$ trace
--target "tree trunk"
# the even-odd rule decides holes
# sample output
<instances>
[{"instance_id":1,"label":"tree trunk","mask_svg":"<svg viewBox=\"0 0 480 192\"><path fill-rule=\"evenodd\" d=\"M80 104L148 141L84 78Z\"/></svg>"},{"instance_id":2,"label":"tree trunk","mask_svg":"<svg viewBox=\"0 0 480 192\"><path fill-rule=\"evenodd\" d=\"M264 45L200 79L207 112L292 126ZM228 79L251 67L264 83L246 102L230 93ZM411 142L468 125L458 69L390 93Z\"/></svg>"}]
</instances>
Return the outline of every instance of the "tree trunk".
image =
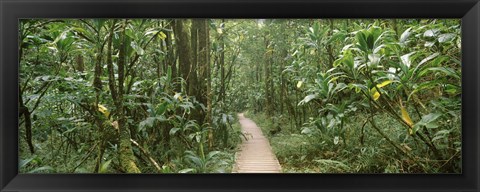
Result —
<instances>
[{"instance_id":1,"label":"tree trunk","mask_svg":"<svg viewBox=\"0 0 480 192\"><path fill-rule=\"evenodd\" d=\"M226 35L224 30L222 28L223 33L221 35L220 45L221 49L220 58L220 91L219 100L223 105L223 103L225 99L225 35ZM223 28L225 28L225 20L223 19L222 18Z\"/></svg>"},{"instance_id":2,"label":"tree trunk","mask_svg":"<svg viewBox=\"0 0 480 192\"><path fill-rule=\"evenodd\" d=\"M205 112L202 111L199 121L211 125L211 107L210 78L210 49L209 32L208 19L203 19L199 20L195 20L196 24L198 21L198 37L197 35L198 43L198 67L199 71L198 86L200 89L196 96L201 103L207 105L207 111ZM214 130L210 129L208 139L209 143L209 147L213 147L213 131Z\"/></svg>"},{"instance_id":3,"label":"tree trunk","mask_svg":"<svg viewBox=\"0 0 480 192\"><path fill-rule=\"evenodd\" d=\"M123 100L124 86L123 87L125 76L124 78L126 59L125 51L126 53L125 34L125 30L127 23L126 19L120 36L120 41L121 43L119 52L118 65L118 90L117 95L118 99L114 100L117 110L118 122L118 127L120 134L120 141L119 156L120 162L124 170L128 173L141 173L135 162L135 157L133 153L131 144L130 139L130 135L128 127L127 128L124 112Z\"/></svg>"},{"instance_id":4,"label":"tree trunk","mask_svg":"<svg viewBox=\"0 0 480 192\"><path fill-rule=\"evenodd\" d=\"M168 64L171 68L172 74L172 78L174 78L178 76L177 71L176 58L173 45L172 44L172 38L173 40L172 32L167 30L166 35L165 41L166 45L166 49L168 49L166 59ZM174 28L174 20L167 20L168 23L166 27L171 30L175 29Z\"/></svg>"},{"instance_id":5,"label":"tree trunk","mask_svg":"<svg viewBox=\"0 0 480 192\"><path fill-rule=\"evenodd\" d=\"M190 68L192 62L191 59L191 55L192 55L190 47L190 38L185 28L185 24L183 19L177 19L179 20L175 20L175 24L174 31L177 44L177 51L179 58L179 71L181 74L180 76L185 80L186 86L184 90L187 92L189 91L189 78L191 69Z\"/></svg>"}]
</instances>

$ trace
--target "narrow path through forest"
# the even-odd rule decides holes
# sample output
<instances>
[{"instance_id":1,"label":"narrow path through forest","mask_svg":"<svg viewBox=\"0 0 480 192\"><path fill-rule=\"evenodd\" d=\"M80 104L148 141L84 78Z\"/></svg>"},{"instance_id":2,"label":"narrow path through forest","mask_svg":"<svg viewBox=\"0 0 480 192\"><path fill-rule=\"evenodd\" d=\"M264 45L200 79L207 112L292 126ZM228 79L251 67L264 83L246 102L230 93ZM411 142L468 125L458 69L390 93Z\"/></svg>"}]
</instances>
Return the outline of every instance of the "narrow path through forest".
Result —
<instances>
[{"instance_id":1,"label":"narrow path through forest","mask_svg":"<svg viewBox=\"0 0 480 192\"><path fill-rule=\"evenodd\" d=\"M244 139L240 150L236 156L236 162L233 168L232 172L237 173L281 173L281 167L276 157L272 151L272 149L267 138L264 137L260 128L251 120L245 117L243 113L238 114L238 115L241 126L242 131L246 136L246 140Z\"/></svg>"}]
</instances>

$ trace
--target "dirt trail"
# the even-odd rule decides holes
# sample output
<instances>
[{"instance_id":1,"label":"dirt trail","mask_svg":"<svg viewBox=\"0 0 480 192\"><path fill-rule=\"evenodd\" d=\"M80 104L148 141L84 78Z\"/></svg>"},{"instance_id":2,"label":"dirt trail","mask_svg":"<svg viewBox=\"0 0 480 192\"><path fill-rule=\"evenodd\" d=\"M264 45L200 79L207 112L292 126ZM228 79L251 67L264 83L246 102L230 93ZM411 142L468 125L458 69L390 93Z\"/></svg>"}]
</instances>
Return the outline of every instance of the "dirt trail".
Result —
<instances>
[{"instance_id":1,"label":"dirt trail","mask_svg":"<svg viewBox=\"0 0 480 192\"><path fill-rule=\"evenodd\" d=\"M253 121L249 119L244 117L243 113L238 114L238 115L241 126L242 131L248 139L243 141L241 149L236 156L236 162L233 168L233 173L281 173L281 167L276 157L272 151L271 147L267 138L264 137L260 128Z\"/></svg>"}]
</instances>

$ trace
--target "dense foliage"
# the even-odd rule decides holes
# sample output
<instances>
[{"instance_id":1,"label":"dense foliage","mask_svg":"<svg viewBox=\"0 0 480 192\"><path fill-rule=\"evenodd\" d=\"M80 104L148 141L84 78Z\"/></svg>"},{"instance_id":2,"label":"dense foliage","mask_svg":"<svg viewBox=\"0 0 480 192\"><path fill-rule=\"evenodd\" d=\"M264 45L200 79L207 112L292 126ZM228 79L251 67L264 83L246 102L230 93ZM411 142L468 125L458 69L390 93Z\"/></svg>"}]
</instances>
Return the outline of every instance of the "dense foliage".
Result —
<instances>
[{"instance_id":1,"label":"dense foliage","mask_svg":"<svg viewBox=\"0 0 480 192\"><path fill-rule=\"evenodd\" d=\"M460 173L462 169L461 160L461 37L459 20L417 19L276 19L236 20L214 19L76 19L44 20L21 20L19 27L19 44L20 66L19 99L20 171L31 173L179 173L229 172L235 159L234 155L238 144L243 136L236 121L236 113L244 112L258 123L270 140L273 148L285 172L356 173Z\"/></svg>"}]
</instances>

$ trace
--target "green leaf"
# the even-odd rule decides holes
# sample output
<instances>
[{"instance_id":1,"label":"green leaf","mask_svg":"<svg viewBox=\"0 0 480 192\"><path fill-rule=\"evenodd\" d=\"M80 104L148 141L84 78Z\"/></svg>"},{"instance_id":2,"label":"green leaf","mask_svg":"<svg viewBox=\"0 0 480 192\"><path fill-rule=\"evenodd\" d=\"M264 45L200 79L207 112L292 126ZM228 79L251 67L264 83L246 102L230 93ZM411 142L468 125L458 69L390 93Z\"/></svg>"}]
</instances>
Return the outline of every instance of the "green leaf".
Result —
<instances>
[{"instance_id":1,"label":"green leaf","mask_svg":"<svg viewBox=\"0 0 480 192\"><path fill-rule=\"evenodd\" d=\"M106 19L95 19L93 20L95 28L97 31L97 32L101 32L100 31L106 21Z\"/></svg>"},{"instance_id":2,"label":"green leaf","mask_svg":"<svg viewBox=\"0 0 480 192\"><path fill-rule=\"evenodd\" d=\"M379 63L381 59L381 56L376 54L370 54L368 55L369 63L368 62L369 66L371 66L376 67Z\"/></svg>"},{"instance_id":3,"label":"green leaf","mask_svg":"<svg viewBox=\"0 0 480 192\"><path fill-rule=\"evenodd\" d=\"M436 53L432 54L425 58L421 61L420 62L415 68L412 73L412 77L414 76L417 70L427 62L436 57L440 54L439 53Z\"/></svg>"},{"instance_id":4,"label":"green leaf","mask_svg":"<svg viewBox=\"0 0 480 192\"><path fill-rule=\"evenodd\" d=\"M337 32L331 36L327 43L327 44L330 43L331 43L339 39L340 40L345 40L346 35L345 32L338 31L340 32Z\"/></svg>"},{"instance_id":5,"label":"green leaf","mask_svg":"<svg viewBox=\"0 0 480 192\"><path fill-rule=\"evenodd\" d=\"M439 80L431 80L433 81L429 81L421 83L415 86L414 85L414 90L409 94L408 98L410 101L411 96L420 91L425 90L431 89L436 87L440 85L441 81Z\"/></svg>"},{"instance_id":6,"label":"green leaf","mask_svg":"<svg viewBox=\"0 0 480 192\"><path fill-rule=\"evenodd\" d=\"M421 61L420 62L418 65L421 65L434 58L438 56L440 54L438 53L434 53L425 58Z\"/></svg>"},{"instance_id":7,"label":"green leaf","mask_svg":"<svg viewBox=\"0 0 480 192\"><path fill-rule=\"evenodd\" d=\"M374 46L374 40L375 42L373 35L371 34L370 33L367 37L367 43L368 49L372 50Z\"/></svg>"},{"instance_id":8,"label":"green leaf","mask_svg":"<svg viewBox=\"0 0 480 192\"><path fill-rule=\"evenodd\" d=\"M153 127L153 125L156 119L156 117L148 117L148 118L140 122L139 127L141 129Z\"/></svg>"},{"instance_id":9,"label":"green leaf","mask_svg":"<svg viewBox=\"0 0 480 192\"><path fill-rule=\"evenodd\" d=\"M439 30L437 29L431 29L433 30L428 30L424 32L423 36L426 37L434 37L437 33Z\"/></svg>"},{"instance_id":10,"label":"green leaf","mask_svg":"<svg viewBox=\"0 0 480 192\"><path fill-rule=\"evenodd\" d=\"M439 126L437 123L431 122L432 123L428 123L424 126L427 126L425 127L429 129L438 128Z\"/></svg>"},{"instance_id":11,"label":"green leaf","mask_svg":"<svg viewBox=\"0 0 480 192\"><path fill-rule=\"evenodd\" d=\"M40 167L30 171L27 173L36 173L44 171L50 171L55 170L51 167L49 166L42 166L44 167Z\"/></svg>"},{"instance_id":12,"label":"green leaf","mask_svg":"<svg viewBox=\"0 0 480 192\"><path fill-rule=\"evenodd\" d=\"M427 128L431 129L438 128L439 126L436 121L442 114L440 113L429 113L431 114L424 115L420 121L415 124L413 128L414 132L416 132L424 126Z\"/></svg>"},{"instance_id":13,"label":"green leaf","mask_svg":"<svg viewBox=\"0 0 480 192\"><path fill-rule=\"evenodd\" d=\"M19 168L22 168L23 167L29 163L33 160L37 158L35 155L34 157L28 158L30 159L21 160L19 163Z\"/></svg>"},{"instance_id":14,"label":"green leaf","mask_svg":"<svg viewBox=\"0 0 480 192\"><path fill-rule=\"evenodd\" d=\"M201 139L201 134L197 134L195 137L197 143L200 143Z\"/></svg>"},{"instance_id":15,"label":"green leaf","mask_svg":"<svg viewBox=\"0 0 480 192\"><path fill-rule=\"evenodd\" d=\"M355 68L354 67L354 59L352 54L348 52L349 53L347 53L342 57L341 62L346 65L351 69Z\"/></svg>"},{"instance_id":16,"label":"green leaf","mask_svg":"<svg viewBox=\"0 0 480 192\"><path fill-rule=\"evenodd\" d=\"M312 95L307 95L304 99L299 102L298 106L302 105L307 103L313 99L314 99L319 95L315 94L310 94Z\"/></svg>"},{"instance_id":17,"label":"green leaf","mask_svg":"<svg viewBox=\"0 0 480 192\"><path fill-rule=\"evenodd\" d=\"M436 43L432 41L428 41L426 42L425 42L424 46L427 47L431 47Z\"/></svg>"},{"instance_id":18,"label":"green leaf","mask_svg":"<svg viewBox=\"0 0 480 192\"><path fill-rule=\"evenodd\" d=\"M379 37L383 35L382 30L380 27L376 26L372 26L369 30L369 35L372 36L373 43L372 44L372 48L371 48L372 50L374 46L381 38Z\"/></svg>"},{"instance_id":19,"label":"green leaf","mask_svg":"<svg viewBox=\"0 0 480 192\"><path fill-rule=\"evenodd\" d=\"M183 169L178 172L180 173L190 173L195 171L195 169L189 168L185 169Z\"/></svg>"},{"instance_id":20,"label":"green leaf","mask_svg":"<svg viewBox=\"0 0 480 192\"><path fill-rule=\"evenodd\" d=\"M167 102L163 102L163 103L159 105L156 111L156 114L159 115L163 115L167 108L169 103Z\"/></svg>"},{"instance_id":21,"label":"green leaf","mask_svg":"<svg viewBox=\"0 0 480 192\"><path fill-rule=\"evenodd\" d=\"M438 36L438 40L440 43L444 43L450 41L452 41L455 37L456 35L452 33L445 33L447 34L442 34Z\"/></svg>"},{"instance_id":22,"label":"green leaf","mask_svg":"<svg viewBox=\"0 0 480 192\"><path fill-rule=\"evenodd\" d=\"M402 56L401 57L401 61L403 65L408 67L409 69L410 65L411 67L412 61L410 57L416 52L412 52L407 54L406 54Z\"/></svg>"},{"instance_id":23,"label":"green leaf","mask_svg":"<svg viewBox=\"0 0 480 192\"><path fill-rule=\"evenodd\" d=\"M143 55L145 51L140 46L139 47L135 41L132 41L130 44L131 47L135 50L138 55Z\"/></svg>"},{"instance_id":24,"label":"green leaf","mask_svg":"<svg viewBox=\"0 0 480 192\"><path fill-rule=\"evenodd\" d=\"M457 74L453 69L446 67L430 67L432 68L427 68L426 70L431 71L438 71L444 73L445 75L453 77L457 79L461 79L460 75ZM419 74L422 74L421 76L423 76L423 72L424 73L426 73L425 69L424 71L423 71Z\"/></svg>"},{"instance_id":25,"label":"green leaf","mask_svg":"<svg viewBox=\"0 0 480 192\"><path fill-rule=\"evenodd\" d=\"M301 134L307 134L308 135L312 133L311 129L306 127L302 129Z\"/></svg>"},{"instance_id":26,"label":"green leaf","mask_svg":"<svg viewBox=\"0 0 480 192\"><path fill-rule=\"evenodd\" d=\"M103 163L102 164L99 170L99 173L107 173L109 166L112 160L109 160Z\"/></svg>"},{"instance_id":27,"label":"green leaf","mask_svg":"<svg viewBox=\"0 0 480 192\"><path fill-rule=\"evenodd\" d=\"M461 93L461 88L462 87L453 85L449 84L446 84L445 87L445 92L450 93L448 94L456 95L460 93Z\"/></svg>"},{"instance_id":28,"label":"green leaf","mask_svg":"<svg viewBox=\"0 0 480 192\"><path fill-rule=\"evenodd\" d=\"M171 136L176 135L174 134L180 130L180 128L174 127L176 128L172 128L169 132L169 133Z\"/></svg>"},{"instance_id":29,"label":"green leaf","mask_svg":"<svg viewBox=\"0 0 480 192\"><path fill-rule=\"evenodd\" d=\"M368 50L367 38L363 32L362 31L359 31L356 33L356 37L359 44L359 47L362 51L367 52Z\"/></svg>"},{"instance_id":30,"label":"green leaf","mask_svg":"<svg viewBox=\"0 0 480 192\"><path fill-rule=\"evenodd\" d=\"M410 32L412 28L411 27L409 28L402 33L399 40L400 43L405 43L409 36L410 36L411 32Z\"/></svg>"},{"instance_id":31,"label":"green leaf","mask_svg":"<svg viewBox=\"0 0 480 192\"><path fill-rule=\"evenodd\" d=\"M158 30L148 30L144 35L144 36L148 36L149 35L158 33Z\"/></svg>"},{"instance_id":32,"label":"green leaf","mask_svg":"<svg viewBox=\"0 0 480 192\"><path fill-rule=\"evenodd\" d=\"M420 121L423 121L425 123L430 123L434 121L443 114L437 113L430 113L430 114L422 116L422 120Z\"/></svg>"},{"instance_id":33,"label":"green leaf","mask_svg":"<svg viewBox=\"0 0 480 192\"><path fill-rule=\"evenodd\" d=\"M213 151L209 152L207 156L207 160L212 158L217 155L221 153L220 151Z\"/></svg>"}]
</instances>

